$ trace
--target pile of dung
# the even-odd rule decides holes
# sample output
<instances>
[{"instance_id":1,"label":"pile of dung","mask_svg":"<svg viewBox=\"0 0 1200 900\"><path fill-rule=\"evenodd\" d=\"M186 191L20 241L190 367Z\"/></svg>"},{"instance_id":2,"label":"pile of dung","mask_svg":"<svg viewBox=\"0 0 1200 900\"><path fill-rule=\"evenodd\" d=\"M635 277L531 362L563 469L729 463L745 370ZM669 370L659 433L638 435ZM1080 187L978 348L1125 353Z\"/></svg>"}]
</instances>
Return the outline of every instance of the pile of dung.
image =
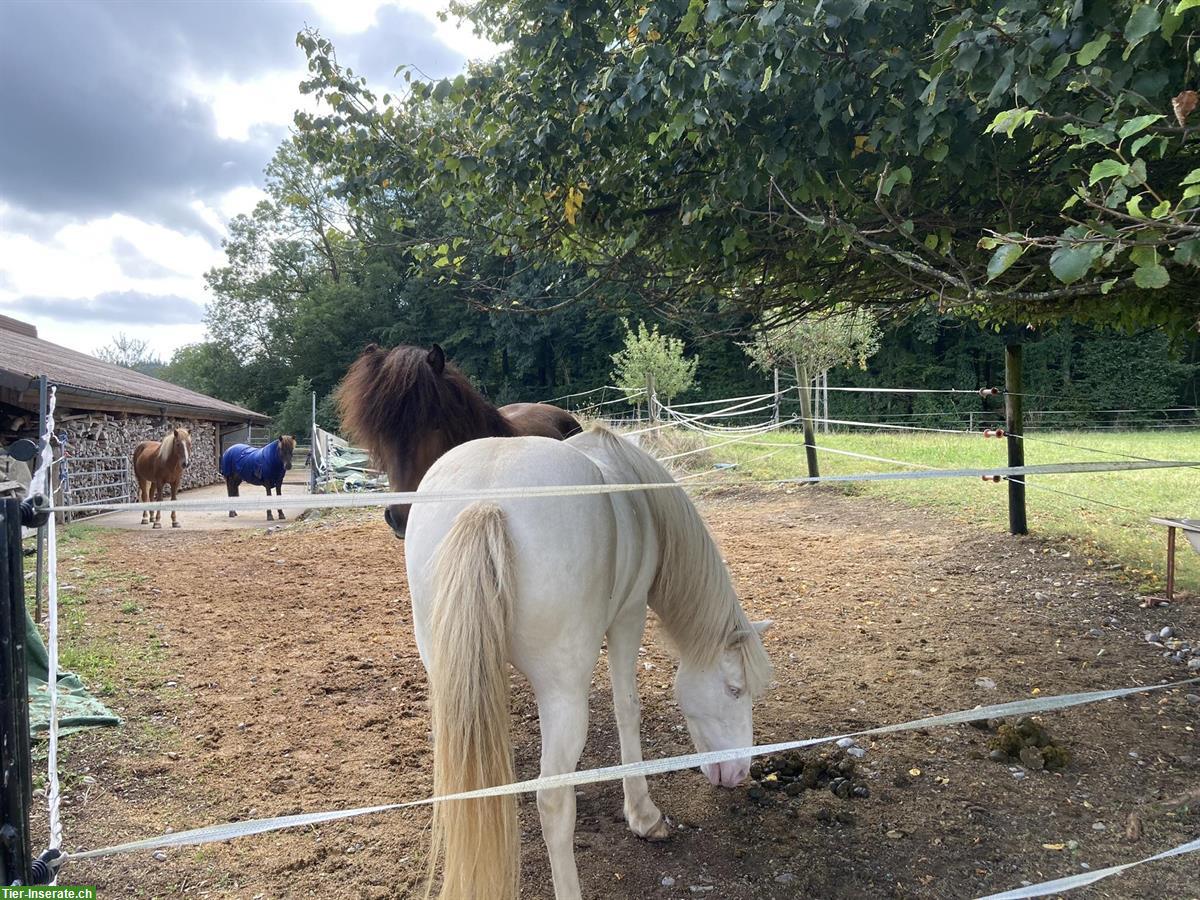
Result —
<instances>
[{"instance_id":1,"label":"pile of dung","mask_svg":"<svg viewBox=\"0 0 1200 900\"><path fill-rule=\"evenodd\" d=\"M1069 750L1056 743L1042 723L1031 717L1023 717L1013 722L995 723L995 733L989 742L991 749L989 759L1003 763L1018 763L1032 770L1061 770L1069 764L1071 757Z\"/></svg>"},{"instance_id":2,"label":"pile of dung","mask_svg":"<svg viewBox=\"0 0 1200 900\"><path fill-rule=\"evenodd\" d=\"M828 790L840 799L865 798L871 796L868 787L855 779L857 762L866 752L847 740L846 746L840 746L811 755L793 752L766 757L752 765L750 770L751 780L746 794L751 801L764 805L771 803L773 793L795 798L806 790Z\"/></svg>"}]
</instances>

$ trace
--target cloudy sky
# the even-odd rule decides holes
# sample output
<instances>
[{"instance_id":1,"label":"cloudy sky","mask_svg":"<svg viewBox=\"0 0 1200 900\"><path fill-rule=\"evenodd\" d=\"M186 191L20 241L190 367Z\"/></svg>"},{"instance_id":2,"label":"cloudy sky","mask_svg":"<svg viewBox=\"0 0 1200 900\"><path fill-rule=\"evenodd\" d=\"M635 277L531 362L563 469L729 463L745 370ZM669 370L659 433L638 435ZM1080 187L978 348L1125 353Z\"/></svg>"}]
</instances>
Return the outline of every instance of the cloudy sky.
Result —
<instances>
[{"instance_id":1,"label":"cloudy sky","mask_svg":"<svg viewBox=\"0 0 1200 900\"><path fill-rule=\"evenodd\" d=\"M296 89L305 74L303 53L294 44L297 31L313 25L334 42L341 62L362 73L379 92L392 85L396 65L413 64L432 78L452 74L493 50L464 27L437 20L438 0L0 0L0 307L0 313L36 323L43 338L91 353L121 332L147 340L161 357L203 337L204 271L223 261L220 244L229 217L251 210L261 195L262 170L289 127L295 109L308 101Z\"/></svg>"}]
</instances>

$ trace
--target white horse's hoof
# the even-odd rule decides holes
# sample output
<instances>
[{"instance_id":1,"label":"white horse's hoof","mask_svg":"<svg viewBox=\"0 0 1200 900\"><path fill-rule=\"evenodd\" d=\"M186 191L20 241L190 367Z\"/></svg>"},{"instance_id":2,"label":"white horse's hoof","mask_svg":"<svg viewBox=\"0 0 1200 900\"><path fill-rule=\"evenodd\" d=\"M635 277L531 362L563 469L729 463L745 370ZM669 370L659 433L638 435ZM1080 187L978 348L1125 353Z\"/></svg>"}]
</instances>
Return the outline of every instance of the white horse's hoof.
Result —
<instances>
[{"instance_id":1,"label":"white horse's hoof","mask_svg":"<svg viewBox=\"0 0 1200 900\"><path fill-rule=\"evenodd\" d=\"M661 842L669 840L671 836L671 831L669 820L664 816L661 815L657 823L640 836L650 842Z\"/></svg>"}]
</instances>

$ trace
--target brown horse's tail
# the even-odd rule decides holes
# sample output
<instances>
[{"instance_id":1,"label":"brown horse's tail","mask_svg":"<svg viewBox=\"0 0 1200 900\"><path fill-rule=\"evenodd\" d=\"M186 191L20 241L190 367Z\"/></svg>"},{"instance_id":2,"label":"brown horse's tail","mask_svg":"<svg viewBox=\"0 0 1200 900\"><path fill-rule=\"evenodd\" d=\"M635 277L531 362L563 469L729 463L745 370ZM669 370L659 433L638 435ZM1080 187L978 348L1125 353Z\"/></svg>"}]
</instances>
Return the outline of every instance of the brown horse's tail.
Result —
<instances>
[{"instance_id":1,"label":"brown horse's tail","mask_svg":"<svg viewBox=\"0 0 1200 900\"><path fill-rule=\"evenodd\" d=\"M503 512L496 505L477 503L461 512L438 551L434 567L429 680L434 746L434 794L445 795L512 782L514 774L509 718L509 686L507 638L512 602L510 550ZM434 809L427 899L432 893L439 860L442 868L441 899L517 900L519 889L519 833L514 796L436 803Z\"/></svg>"}]
</instances>

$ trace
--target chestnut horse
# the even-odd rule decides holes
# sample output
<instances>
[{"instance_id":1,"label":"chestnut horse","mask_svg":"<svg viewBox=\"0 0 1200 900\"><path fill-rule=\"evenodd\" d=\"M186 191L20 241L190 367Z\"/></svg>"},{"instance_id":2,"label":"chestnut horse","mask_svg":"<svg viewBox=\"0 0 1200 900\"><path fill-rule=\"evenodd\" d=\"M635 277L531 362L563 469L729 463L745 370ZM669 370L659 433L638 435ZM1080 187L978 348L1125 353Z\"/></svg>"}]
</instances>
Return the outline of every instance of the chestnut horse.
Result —
<instances>
[{"instance_id":1,"label":"chestnut horse","mask_svg":"<svg viewBox=\"0 0 1200 900\"><path fill-rule=\"evenodd\" d=\"M183 472L190 462L192 440L186 428L175 428L160 441L142 441L133 450L133 470L139 486L139 499L143 502L157 502L162 500L163 488L169 484L171 488L171 501L176 500ZM161 510L150 512L144 510L141 524L151 524L154 529L161 528ZM173 528L180 527L175 510L171 511L171 524Z\"/></svg>"},{"instance_id":2,"label":"chestnut horse","mask_svg":"<svg viewBox=\"0 0 1200 900\"><path fill-rule=\"evenodd\" d=\"M342 423L349 435L361 443L388 474L392 491L414 491L435 461L452 448L472 440L488 437L540 436L561 440L581 432L580 423L566 410L542 403L516 403L497 408L487 401L455 366L447 362L443 349L435 343L430 350L404 345L387 351L371 343L350 368L337 393ZM384 517L398 537L404 537L410 506L397 504L387 509Z\"/></svg>"}]
</instances>

